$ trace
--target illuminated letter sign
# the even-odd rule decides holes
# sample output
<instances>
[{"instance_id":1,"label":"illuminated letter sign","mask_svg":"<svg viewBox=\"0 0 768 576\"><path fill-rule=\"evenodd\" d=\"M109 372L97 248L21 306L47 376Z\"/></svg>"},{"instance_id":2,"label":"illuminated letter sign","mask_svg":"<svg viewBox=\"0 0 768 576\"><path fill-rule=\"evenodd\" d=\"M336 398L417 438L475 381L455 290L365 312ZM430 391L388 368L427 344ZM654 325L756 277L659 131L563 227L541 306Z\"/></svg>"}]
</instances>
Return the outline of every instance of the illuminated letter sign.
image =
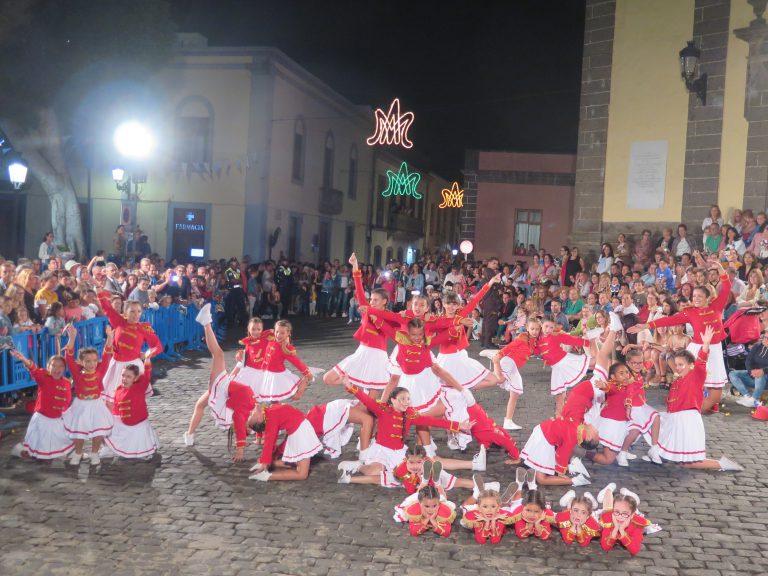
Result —
<instances>
[{"instance_id":1,"label":"illuminated letter sign","mask_svg":"<svg viewBox=\"0 0 768 576\"><path fill-rule=\"evenodd\" d=\"M391 170L387 170L386 173L388 180L388 186L382 193L383 197L406 195L412 196L416 199L422 199L422 194L416 190L422 176L417 172L409 172L407 165L404 161L397 174Z\"/></svg>"},{"instance_id":2,"label":"illuminated letter sign","mask_svg":"<svg viewBox=\"0 0 768 576\"><path fill-rule=\"evenodd\" d=\"M453 182L451 189L442 189L443 202L437 207L442 208L459 208L463 207L463 195L464 191L459 189L459 186L458 182Z\"/></svg>"},{"instance_id":3,"label":"illuminated letter sign","mask_svg":"<svg viewBox=\"0 0 768 576\"><path fill-rule=\"evenodd\" d=\"M412 142L408 139L407 132L413 122L415 117L413 112L400 113L400 102L398 98L395 98L386 114L381 108L375 110L375 119L376 125L374 135L367 139L367 144L371 146L378 144L389 145L401 145L409 150L412 146Z\"/></svg>"}]
</instances>

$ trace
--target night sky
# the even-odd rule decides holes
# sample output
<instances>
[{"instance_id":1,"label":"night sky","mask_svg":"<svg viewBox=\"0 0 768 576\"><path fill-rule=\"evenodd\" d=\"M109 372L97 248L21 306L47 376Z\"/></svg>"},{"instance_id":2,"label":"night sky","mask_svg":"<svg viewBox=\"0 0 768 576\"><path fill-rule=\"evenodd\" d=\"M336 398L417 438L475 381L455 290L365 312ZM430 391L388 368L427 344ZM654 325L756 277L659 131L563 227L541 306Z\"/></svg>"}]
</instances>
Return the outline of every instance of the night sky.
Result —
<instances>
[{"instance_id":1,"label":"night sky","mask_svg":"<svg viewBox=\"0 0 768 576\"><path fill-rule=\"evenodd\" d=\"M446 177L457 178L463 165L465 148L545 152L576 152L584 13L584 0L240 0L172 0L173 15L180 31L203 33L211 46L275 46L354 103L387 108L393 97L400 97L404 111L411 110L417 115L408 137L415 143L411 160Z\"/></svg>"}]
</instances>

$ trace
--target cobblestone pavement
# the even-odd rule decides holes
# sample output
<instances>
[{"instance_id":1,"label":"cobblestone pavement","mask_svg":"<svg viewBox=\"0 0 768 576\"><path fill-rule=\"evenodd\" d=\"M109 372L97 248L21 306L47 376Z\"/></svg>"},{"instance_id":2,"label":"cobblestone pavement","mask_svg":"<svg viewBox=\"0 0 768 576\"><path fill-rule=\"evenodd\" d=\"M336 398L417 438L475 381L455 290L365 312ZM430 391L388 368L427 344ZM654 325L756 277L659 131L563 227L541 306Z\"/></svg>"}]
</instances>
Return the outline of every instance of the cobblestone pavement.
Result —
<instances>
[{"instance_id":1,"label":"cobblestone pavement","mask_svg":"<svg viewBox=\"0 0 768 576\"><path fill-rule=\"evenodd\" d=\"M411 538L403 527L392 522L392 506L403 497L403 492L373 486L338 486L335 462L316 462L306 483L258 483L246 479L258 453L249 447L247 463L234 465L226 453L226 434L215 429L207 416L198 432L196 447L187 449L179 441L195 401L208 385L208 359L196 354L189 362L170 368L167 378L157 383L162 395L151 399L150 415L163 443L161 456L150 462L105 462L97 469L65 467L62 462L40 463L9 458L10 446L21 437L26 419L20 417L21 429L0 442L0 575L88 574L118 576L132 574L309 574L487 574L499 571L523 574L672 575L768 574L768 510L766 504L767 424L750 419L746 410L734 405L729 413L706 418L709 451L715 458L726 452L747 468L739 474L698 472L634 461L629 469L590 466L596 491L611 479L636 491L641 498L641 510L665 529L646 538L643 551L633 559L624 550L604 554L596 542L586 549L565 546L558 536L550 542L518 541L509 536L497 547L477 545L469 533L457 525L448 540L434 537ZM356 348L345 320L337 319L324 324L314 320L296 322L296 341L300 354L311 366L328 367ZM515 435L521 446L535 423L551 414L552 400L548 393L548 374L535 359L523 371L526 388L516 420L526 428ZM316 381L299 404L301 408L345 394ZM506 398L501 390L479 391L478 397L496 419L502 417ZM502 452L490 452L487 479L511 480L511 470L502 464ZM548 489L546 497L555 503L565 489ZM441 455L449 455L442 431L437 435ZM660 407L661 395L652 391L650 401ZM467 492L455 490L451 499L461 500ZM349 444L343 456L353 457L353 443Z\"/></svg>"}]
</instances>

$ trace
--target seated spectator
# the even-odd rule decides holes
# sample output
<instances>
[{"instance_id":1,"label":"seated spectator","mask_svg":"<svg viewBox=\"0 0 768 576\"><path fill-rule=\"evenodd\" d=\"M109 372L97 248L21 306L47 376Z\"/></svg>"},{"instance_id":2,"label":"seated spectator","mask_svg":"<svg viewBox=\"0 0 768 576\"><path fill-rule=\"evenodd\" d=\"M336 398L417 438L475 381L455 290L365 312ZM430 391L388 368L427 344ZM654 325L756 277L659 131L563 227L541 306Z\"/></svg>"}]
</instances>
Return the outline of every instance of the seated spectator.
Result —
<instances>
[{"instance_id":1,"label":"seated spectator","mask_svg":"<svg viewBox=\"0 0 768 576\"><path fill-rule=\"evenodd\" d=\"M735 401L741 405L752 408L759 402L766 387L766 370L768 370L768 331L762 331L760 342L752 346L747 357L745 370L732 370L729 374L730 383L739 391L742 397ZM751 395L749 389L753 389Z\"/></svg>"},{"instance_id":2,"label":"seated spectator","mask_svg":"<svg viewBox=\"0 0 768 576\"><path fill-rule=\"evenodd\" d=\"M718 205L711 205L708 216L704 218L703 222L701 227L702 231L706 233L711 228L712 224L717 224L718 228L722 226L724 222L721 211Z\"/></svg>"}]
</instances>

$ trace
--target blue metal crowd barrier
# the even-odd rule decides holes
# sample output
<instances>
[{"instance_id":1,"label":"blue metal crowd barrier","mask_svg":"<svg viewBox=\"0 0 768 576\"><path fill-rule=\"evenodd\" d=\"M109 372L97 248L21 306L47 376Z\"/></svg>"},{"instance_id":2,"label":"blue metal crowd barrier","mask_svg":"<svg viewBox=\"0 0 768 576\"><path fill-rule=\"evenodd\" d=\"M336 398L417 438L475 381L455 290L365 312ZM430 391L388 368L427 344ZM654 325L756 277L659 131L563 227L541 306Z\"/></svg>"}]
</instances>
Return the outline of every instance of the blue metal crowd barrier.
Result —
<instances>
[{"instance_id":1,"label":"blue metal crowd barrier","mask_svg":"<svg viewBox=\"0 0 768 576\"><path fill-rule=\"evenodd\" d=\"M150 323L163 345L163 350L157 357L164 360L173 361L181 359L180 352L186 350L202 350L203 328L194 320L199 310L192 305L184 306L174 304L169 307L161 308L156 310L146 309L142 315L141 321ZM64 334L58 337L44 329L36 333L24 332L13 336L14 348L41 366L45 366L51 356L58 354L67 343L68 336ZM0 395L36 385L22 363L13 359L6 349L0 352ZM75 354L81 347L94 347L101 353L105 340L105 329L108 324L106 317L99 317L74 323L78 333L75 348Z\"/></svg>"}]
</instances>

